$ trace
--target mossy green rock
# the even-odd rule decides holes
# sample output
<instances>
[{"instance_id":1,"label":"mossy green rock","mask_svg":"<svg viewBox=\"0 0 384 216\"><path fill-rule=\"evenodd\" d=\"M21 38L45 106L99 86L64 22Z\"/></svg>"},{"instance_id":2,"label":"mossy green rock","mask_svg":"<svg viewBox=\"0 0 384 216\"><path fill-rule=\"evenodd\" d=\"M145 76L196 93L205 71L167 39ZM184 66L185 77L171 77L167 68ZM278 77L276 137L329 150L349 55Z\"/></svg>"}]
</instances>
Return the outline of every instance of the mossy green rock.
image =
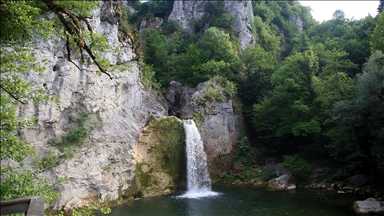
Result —
<instances>
[{"instance_id":1,"label":"mossy green rock","mask_svg":"<svg viewBox=\"0 0 384 216\"><path fill-rule=\"evenodd\" d=\"M139 139L139 143L135 145L134 149L135 153L136 169L136 182L138 189L143 197L147 197L163 195L172 193L181 187L182 187L185 181L185 153L184 148L185 136L183 128L183 122L175 117L166 117L164 118L152 120L146 128L141 132Z\"/></svg>"}]
</instances>

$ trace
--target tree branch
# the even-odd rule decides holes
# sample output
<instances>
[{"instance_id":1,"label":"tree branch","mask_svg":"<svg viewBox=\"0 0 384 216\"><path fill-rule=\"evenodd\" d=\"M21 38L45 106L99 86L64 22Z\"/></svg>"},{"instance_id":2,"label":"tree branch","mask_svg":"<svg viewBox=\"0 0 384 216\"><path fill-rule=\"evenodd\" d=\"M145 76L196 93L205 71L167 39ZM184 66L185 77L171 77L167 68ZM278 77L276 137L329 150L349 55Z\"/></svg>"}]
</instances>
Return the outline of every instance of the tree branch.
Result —
<instances>
[{"instance_id":1,"label":"tree branch","mask_svg":"<svg viewBox=\"0 0 384 216\"><path fill-rule=\"evenodd\" d=\"M56 14L58 18L64 26L67 32L73 35L77 36L77 45L80 49L81 55L83 56L82 50L84 49L95 63L101 72L107 75L111 80L112 77L100 64L97 60L92 50L86 43L83 36L82 32L83 26L80 21L83 21L87 25L87 29L92 33L92 28L86 17L81 17L77 15L64 6L59 4L57 1L51 0L42 0L48 7L51 10ZM70 18L72 22L68 21L64 16L64 14ZM67 38L67 47L68 53L69 51L68 46L68 36ZM68 58L70 61L70 53L68 54Z\"/></svg>"},{"instance_id":2,"label":"tree branch","mask_svg":"<svg viewBox=\"0 0 384 216\"><path fill-rule=\"evenodd\" d=\"M22 101L17 97L14 95L4 87L0 84L0 88L4 90L6 92L14 99L19 102L23 104L26 104L26 102Z\"/></svg>"}]
</instances>

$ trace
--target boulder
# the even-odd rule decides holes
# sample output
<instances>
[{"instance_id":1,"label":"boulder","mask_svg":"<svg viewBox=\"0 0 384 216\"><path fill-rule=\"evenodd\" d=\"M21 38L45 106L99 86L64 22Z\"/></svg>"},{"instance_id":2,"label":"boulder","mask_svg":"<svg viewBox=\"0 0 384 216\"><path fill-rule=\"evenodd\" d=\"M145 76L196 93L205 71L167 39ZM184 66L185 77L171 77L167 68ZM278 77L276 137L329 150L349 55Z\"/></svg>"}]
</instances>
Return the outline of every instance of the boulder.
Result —
<instances>
[{"instance_id":1,"label":"boulder","mask_svg":"<svg viewBox=\"0 0 384 216\"><path fill-rule=\"evenodd\" d=\"M282 164L277 162L275 159L269 158L266 161L266 171L267 169L269 173L274 173L276 177L277 176L281 176L287 174L287 175L291 175L290 171L288 169L284 168Z\"/></svg>"},{"instance_id":2,"label":"boulder","mask_svg":"<svg viewBox=\"0 0 384 216\"><path fill-rule=\"evenodd\" d=\"M373 214L371 213L380 214L384 214L384 201L379 201L374 198L369 198L363 201L356 201L353 203L353 207L356 213L359 214Z\"/></svg>"},{"instance_id":3,"label":"boulder","mask_svg":"<svg viewBox=\"0 0 384 216\"><path fill-rule=\"evenodd\" d=\"M294 178L291 175L285 174L279 177L272 179L269 181L268 182L267 189L272 190L278 191L281 190L292 190L296 189L296 182Z\"/></svg>"},{"instance_id":4,"label":"boulder","mask_svg":"<svg viewBox=\"0 0 384 216\"><path fill-rule=\"evenodd\" d=\"M336 170L335 170L332 176L332 179L335 180L344 180L351 175L344 169L338 169Z\"/></svg>"},{"instance_id":5,"label":"boulder","mask_svg":"<svg viewBox=\"0 0 384 216\"><path fill-rule=\"evenodd\" d=\"M362 174L358 174L358 175L353 176L349 178L349 182L352 186L357 187L362 187L367 182L368 178L366 175Z\"/></svg>"}]
</instances>

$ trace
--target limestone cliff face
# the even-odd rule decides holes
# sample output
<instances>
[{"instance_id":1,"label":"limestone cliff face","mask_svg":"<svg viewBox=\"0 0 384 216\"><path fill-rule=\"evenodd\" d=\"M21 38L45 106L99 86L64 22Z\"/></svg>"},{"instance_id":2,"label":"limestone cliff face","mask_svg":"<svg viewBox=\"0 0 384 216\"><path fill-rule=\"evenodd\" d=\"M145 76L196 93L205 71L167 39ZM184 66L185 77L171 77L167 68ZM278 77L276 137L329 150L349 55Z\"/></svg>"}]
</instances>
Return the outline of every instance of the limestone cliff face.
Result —
<instances>
[{"instance_id":1,"label":"limestone cliff face","mask_svg":"<svg viewBox=\"0 0 384 216\"><path fill-rule=\"evenodd\" d=\"M235 113L233 107L233 103L231 99L218 100L216 99L211 100L207 99L207 89L211 87L213 82L209 81L200 84L195 88L184 87L178 82L172 81L165 97L170 104L170 114L175 115L183 119L189 119L193 118L198 126L204 145L207 156L209 169L212 177L215 178L220 177L230 169L231 163L231 154L241 136L240 131L242 126L242 122L240 114Z\"/></svg>"},{"instance_id":2,"label":"limestone cliff face","mask_svg":"<svg viewBox=\"0 0 384 216\"><path fill-rule=\"evenodd\" d=\"M253 11L251 1L247 0L236 1L224 0L225 6L227 11L235 16L234 27L235 25L235 31L238 35L240 41L241 47L244 50L247 46L256 44L255 43L252 32L251 21L253 17ZM180 1L174 1L173 9L168 19L177 21L183 29L191 31L192 29L191 22L194 20L201 20L206 23L203 23L203 31L209 27L209 14L204 10L204 6L208 1L190 0L184 0ZM214 6L216 1L210 1Z\"/></svg>"},{"instance_id":3,"label":"limestone cliff face","mask_svg":"<svg viewBox=\"0 0 384 216\"><path fill-rule=\"evenodd\" d=\"M113 74L113 80L104 75L97 75L98 68L86 57L83 63L79 54L70 53L74 63L68 62L65 41L58 37L54 40L40 42L32 54L47 67L43 73L29 73L26 78L38 87L44 87L49 94L58 96L59 104L49 101L35 105L31 103L21 106L18 111L20 116L26 118L37 117L38 119L34 126L21 132L21 136L32 145L36 147L36 152L42 157L54 154L62 157L59 165L45 171L39 176L54 180L67 175L70 179L60 184L57 190L62 194L62 198L55 204L54 209L79 207L91 203L104 203L119 200L124 194L129 195L135 173L134 146L138 141L139 135L149 119L162 117L167 114L167 106L163 97L145 89L141 83L137 57L132 47L133 42L130 37L125 36L118 32L118 17L115 6L110 2L99 2L99 9L94 11L91 22L94 31L107 36L107 43L113 47L118 47L119 50L110 50L103 55L114 65L120 66L108 70ZM84 112L89 113L91 119L97 123L87 135L83 144L76 149L73 157L67 159L63 157L63 153L55 144L67 132L76 126L76 122Z\"/></svg>"},{"instance_id":4,"label":"limestone cliff face","mask_svg":"<svg viewBox=\"0 0 384 216\"><path fill-rule=\"evenodd\" d=\"M252 31L251 22L254 16L251 1L246 0L240 1L233 1L229 0L231 1L225 1L225 7L227 11L235 16L235 21L234 25L236 33L238 34L242 50L243 49L244 50L247 46L251 45L255 45L255 42Z\"/></svg>"}]
</instances>

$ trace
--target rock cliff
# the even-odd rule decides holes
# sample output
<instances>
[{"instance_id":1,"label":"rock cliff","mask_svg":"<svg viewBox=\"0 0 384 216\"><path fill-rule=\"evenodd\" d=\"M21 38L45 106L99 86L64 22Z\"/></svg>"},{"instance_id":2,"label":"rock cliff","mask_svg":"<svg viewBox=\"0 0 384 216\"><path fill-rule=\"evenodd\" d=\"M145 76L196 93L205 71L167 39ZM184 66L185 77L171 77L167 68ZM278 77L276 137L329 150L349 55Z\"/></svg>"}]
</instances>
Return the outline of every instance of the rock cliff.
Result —
<instances>
[{"instance_id":1,"label":"rock cliff","mask_svg":"<svg viewBox=\"0 0 384 216\"><path fill-rule=\"evenodd\" d=\"M228 99L207 99L207 90L216 85L211 80L200 84L195 88L186 87L175 81L172 81L165 96L170 105L170 114L177 116L183 119L194 119L200 131L208 161L208 165L212 178L216 178L220 177L230 169L231 163L231 154L233 149L236 145L241 135L240 133L241 123L241 116L234 112L232 100ZM222 96L217 96L222 98Z\"/></svg>"},{"instance_id":2,"label":"rock cliff","mask_svg":"<svg viewBox=\"0 0 384 216\"><path fill-rule=\"evenodd\" d=\"M39 158L54 156L59 159L59 163L43 169L39 176L54 181L66 175L69 179L58 185L58 190L63 196L54 204L53 209L71 209L89 205L115 202L136 196L155 196L173 192L183 184L183 175L180 167L183 163L180 158L180 134L176 147L164 146L163 137L151 139L166 134L153 129L162 124L162 119L170 113L179 112L176 116L183 118L195 118L199 125L208 157L209 168L213 177L220 176L228 170L231 164L231 153L239 138L240 116L233 111L232 101L228 99L210 101L205 98L205 91L211 82L202 83L194 89L184 87L179 90L171 87L166 98L171 101L172 106L180 107L168 110L168 104L164 97L153 91L145 89L140 80L139 59L134 49L136 40L119 31L119 9L114 2L100 1L98 9L94 10L90 22L94 31L107 37L107 42L112 48L101 55L110 61L111 66L108 72L112 74L112 80L107 76L97 74L98 68L87 55L82 62L80 53L71 52L72 63L68 61L66 41L59 36L51 40L38 42L32 54L47 68L41 73L29 72L25 78L38 88L43 87L47 93L57 97L59 102L48 101L38 104L28 103L19 107L17 111L21 118L29 119L33 117L38 118L33 127L20 131L20 136L34 147ZM78 137L79 128L84 130L79 142L68 144L68 136ZM36 159L29 157L26 161L27 167L36 164ZM164 118L176 126L181 124L174 118ZM194 1L175 1L175 4L192 4ZM177 155L160 154L163 150L168 153L173 152ZM198 14L200 10L196 9L190 13ZM161 149L160 153L152 150Z\"/></svg>"},{"instance_id":3,"label":"rock cliff","mask_svg":"<svg viewBox=\"0 0 384 216\"><path fill-rule=\"evenodd\" d=\"M120 199L122 194L128 194L135 174L134 146L138 141L140 133L150 119L162 117L167 114L167 106L165 100L161 96L145 89L141 83L137 56L133 49L133 42L131 38L118 31L118 24L119 20L115 6L110 2L99 2L99 8L93 11L91 22L94 31L107 36L107 43L117 49L109 50L102 56L109 60L112 65L119 65L108 70L113 74L113 80L104 75L97 75L98 68L86 57L84 63L78 54L70 56L74 63L68 62L65 43L59 36L53 40L39 42L33 52L35 57L47 67L43 73L29 73L26 78L38 87L44 87L48 94L57 96L59 100L58 104L49 101L35 105L31 103L21 106L18 112L21 117L26 118L34 117L38 118L33 127L22 131L21 136L28 142L36 148L36 152L42 157L53 154L61 157L59 165L44 171L39 176L54 180L67 175L70 179L60 184L57 190L62 194L62 198L55 204L54 209L80 207L91 203L104 203ZM98 126L90 124L91 130L85 138L83 144L76 147L72 157L67 157L57 144L68 131L78 126L76 122L84 112L88 113L91 120L97 122Z\"/></svg>"},{"instance_id":4,"label":"rock cliff","mask_svg":"<svg viewBox=\"0 0 384 216\"><path fill-rule=\"evenodd\" d=\"M209 27L210 15L209 13L205 11L205 5L208 1L188 0L183 0L181 1L174 1L173 9L168 19L177 21L183 29L191 31L193 30L192 22L197 20L201 20L202 22L203 31ZM225 5L225 9L231 14L235 16L234 26L235 28L235 33L238 35L241 46L243 50L250 45L254 45L255 43L252 31L251 22L253 18L253 11L251 1L246 0L242 1L224 1ZM209 1L211 3L215 6L216 1Z\"/></svg>"}]
</instances>

